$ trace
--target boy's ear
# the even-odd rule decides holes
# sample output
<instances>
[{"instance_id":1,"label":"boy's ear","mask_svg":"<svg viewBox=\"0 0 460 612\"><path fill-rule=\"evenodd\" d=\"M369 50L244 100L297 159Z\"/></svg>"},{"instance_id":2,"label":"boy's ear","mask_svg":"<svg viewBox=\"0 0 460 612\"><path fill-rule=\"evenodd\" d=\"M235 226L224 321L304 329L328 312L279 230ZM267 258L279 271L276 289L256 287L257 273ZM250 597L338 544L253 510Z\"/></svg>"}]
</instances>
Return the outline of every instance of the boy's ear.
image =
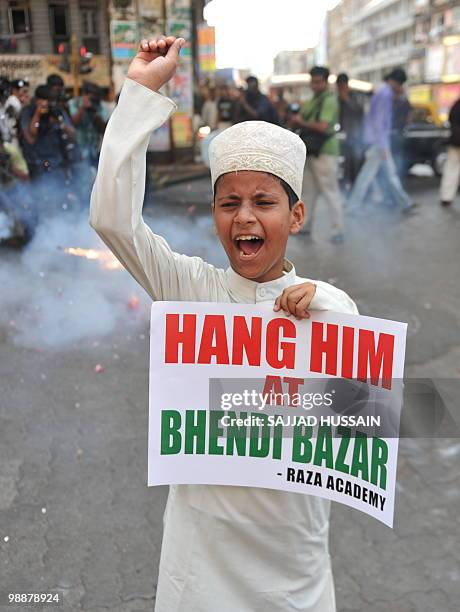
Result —
<instances>
[{"instance_id":1,"label":"boy's ear","mask_svg":"<svg viewBox=\"0 0 460 612\"><path fill-rule=\"evenodd\" d=\"M290 234L296 234L300 231L304 224L306 216L305 210L305 206L303 201L299 200L293 206L291 210L291 215Z\"/></svg>"}]
</instances>

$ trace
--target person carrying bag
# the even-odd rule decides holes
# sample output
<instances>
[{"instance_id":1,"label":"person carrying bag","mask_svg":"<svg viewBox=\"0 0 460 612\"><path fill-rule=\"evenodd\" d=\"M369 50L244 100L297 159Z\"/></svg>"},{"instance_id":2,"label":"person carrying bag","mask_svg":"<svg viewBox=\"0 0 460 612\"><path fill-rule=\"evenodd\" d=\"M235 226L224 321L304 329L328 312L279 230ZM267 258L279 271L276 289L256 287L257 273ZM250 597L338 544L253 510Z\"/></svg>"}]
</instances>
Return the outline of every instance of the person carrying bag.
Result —
<instances>
[{"instance_id":1,"label":"person carrying bag","mask_svg":"<svg viewBox=\"0 0 460 612\"><path fill-rule=\"evenodd\" d=\"M311 79L310 85L314 95L312 99L306 102L300 112L296 113L291 120L291 125L300 130L299 135L306 145L307 151L307 159L305 167L302 193L302 197L307 209L307 220L302 233L311 234L317 202L321 194L329 209L329 216L331 224L331 234L330 239L332 243L339 244L343 242L343 221L342 202L338 182L338 167L339 143L335 134L335 129L339 119L339 107L337 98L329 89L328 83L329 71L327 67L316 66L310 71Z\"/></svg>"},{"instance_id":2,"label":"person carrying bag","mask_svg":"<svg viewBox=\"0 0 460 612\"><path fill-rule=\"evenodd\" d=\"M312 128L306 127L299 127L296 131L307 147L307 155L318 157L324 144L334 135L335 131L329 132L322 132ZM326 96L331 94L326 91L326 95L322 94L316 98L314 98L314 105L307 114L303 116L304 121L308 123L309 122L319 123L321 116L324 101Z\"/></svg>"}]
</instances>

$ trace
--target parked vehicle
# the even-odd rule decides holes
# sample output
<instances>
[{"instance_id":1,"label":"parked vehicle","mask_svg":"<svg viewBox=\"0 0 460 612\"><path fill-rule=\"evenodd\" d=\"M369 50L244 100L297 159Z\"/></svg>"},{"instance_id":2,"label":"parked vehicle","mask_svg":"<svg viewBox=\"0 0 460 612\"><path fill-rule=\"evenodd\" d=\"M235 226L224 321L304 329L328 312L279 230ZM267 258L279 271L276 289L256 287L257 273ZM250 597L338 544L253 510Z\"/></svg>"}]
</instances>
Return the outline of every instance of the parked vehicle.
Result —
<instances>
[{"instance_id":1,"label":"parked vehicle","mask_svg":"<svg viewBox=\"0 0 460 612\"><path fill-rule=\"evenodd\" d=\"M403 133L404 139L404 152L407 162L407 168L409 169L414 165L420 163L426 163L430 165L437 176L440 176L446 159L447 151L447 140L450 134L450 130L447 126L442 124L436 114L434 106L429 104L413 104L412 120L404 129Z\"/></svg>"}]
</instances>

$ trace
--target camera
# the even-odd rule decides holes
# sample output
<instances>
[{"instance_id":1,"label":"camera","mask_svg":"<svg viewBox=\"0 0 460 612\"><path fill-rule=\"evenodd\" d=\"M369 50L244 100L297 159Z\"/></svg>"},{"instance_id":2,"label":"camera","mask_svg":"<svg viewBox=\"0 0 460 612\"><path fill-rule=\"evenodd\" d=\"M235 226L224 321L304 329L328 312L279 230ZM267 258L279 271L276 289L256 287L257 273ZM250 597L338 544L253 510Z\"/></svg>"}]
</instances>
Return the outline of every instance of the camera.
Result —
<instances>
[{"instance_id":1,"label":"camera","mask_svg":"<svg viewBox=\"0 0 460 612\"><path fill-rule=\"evenodd\" d=\"M89 106L87 110L92 113L95 113L99 111L101 105L101 101L98 96L94 95L91 95L90 98L91 105Z\"/></svg>"},{"instance_id":2,"label":"camera","mask_svg":"<svg viewBox=\"0 0 460 612\"><path fill-rule=\"evenodd\" d=\"M48 110L50 117L51 117L58 120L62 120L63 118L63 113L62 109L58 106L57 102L53 100L49 102L49 112Z\"/></svg>"},{"instance_id":3,"label":"camera","mask_svg":"<svg viewBox=\"0 0 460 612\"><path fill-rule=\"evenodd\" d=\"M99 88L96 84L89 82L84 82L82 89L82 95L88 96L90 101L90 106L85 109L91 114L95 114L99 111L101 104L101 93Z\"/></svg>"}]
</instances>

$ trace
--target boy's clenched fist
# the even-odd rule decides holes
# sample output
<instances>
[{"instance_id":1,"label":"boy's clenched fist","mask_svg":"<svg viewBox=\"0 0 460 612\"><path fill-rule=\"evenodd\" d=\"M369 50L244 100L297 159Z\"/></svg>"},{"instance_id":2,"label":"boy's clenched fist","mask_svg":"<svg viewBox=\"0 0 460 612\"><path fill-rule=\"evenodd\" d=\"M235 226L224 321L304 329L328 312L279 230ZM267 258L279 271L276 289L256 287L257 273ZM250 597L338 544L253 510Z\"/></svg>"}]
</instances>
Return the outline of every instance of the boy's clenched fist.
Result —
<instances>
[{"instance_id":1,"label":"boy's clenched fist","mask_svg":"<svg viewBox=\"0 0 460 612\"><path fill-rule=\"evenodd\" d=\"M184 38L177 38L173 36L161 36L154 40L142 40L139 47L139 51L131 63L127 75L131 79L154 91L156 91L169 81L174 74L178 65L180 48L185 44Z\"/></svg>"}]
</instances>

